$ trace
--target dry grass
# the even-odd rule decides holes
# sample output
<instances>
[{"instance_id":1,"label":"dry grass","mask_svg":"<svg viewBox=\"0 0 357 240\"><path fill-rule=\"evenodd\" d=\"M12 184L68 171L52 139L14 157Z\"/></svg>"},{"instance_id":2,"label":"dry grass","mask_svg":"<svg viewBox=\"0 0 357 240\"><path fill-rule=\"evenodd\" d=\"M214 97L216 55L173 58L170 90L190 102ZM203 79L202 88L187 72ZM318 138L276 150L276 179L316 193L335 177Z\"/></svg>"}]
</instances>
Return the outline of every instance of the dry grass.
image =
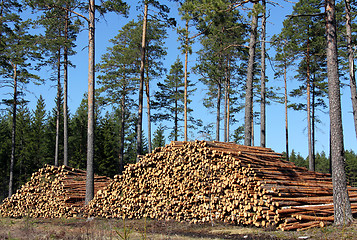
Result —
<instances>
[{"instance_id":1,"label":"dry grass","mask_svg":"<svg viewBox=\"0 0 357 240\"><path fill-rule=\"evenodd\" d=\"M26 218L20 219L0 218L0 239L123 239L125 230L129 233L126 239L134 240L151 239L170 239L175 240L204 239L299 239L299 237L308 237L308 239L357 239L357 220L351 226L340 228L330 226L322 229L318 228L300 232L284 232L266 229L234 226L224 224L216 223L212 225L194 225L186 223L178 223L173 221L139 220L129 220L125 221L119 220L94 219L89 221L85 219L36 219Z\"/></svg>"}]
</instances>

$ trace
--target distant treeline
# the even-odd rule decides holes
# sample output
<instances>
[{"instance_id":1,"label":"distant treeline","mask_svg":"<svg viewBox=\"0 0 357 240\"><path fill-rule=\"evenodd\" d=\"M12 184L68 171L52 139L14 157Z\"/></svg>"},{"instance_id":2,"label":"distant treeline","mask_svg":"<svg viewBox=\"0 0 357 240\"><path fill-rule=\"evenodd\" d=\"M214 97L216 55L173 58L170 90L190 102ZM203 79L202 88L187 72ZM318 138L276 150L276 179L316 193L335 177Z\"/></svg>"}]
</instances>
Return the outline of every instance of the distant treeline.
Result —
<instances>
[{"instance_id":1,"label":"distant treeline","mask_svg":"<svg viewBox=\"0 0 357 240\"><path fill-rule=\"evenodd\" d=\"M347 178L348 183L349 185L357 187L357 157L356 153L352 150L346 150L345 153L345 167ZM330 159L328 155L323 151L320 153L316 153L315 158L315 169L317 172L326 173L330 173ZM296 153L293 149L289 157L289 161L293 162L297 166L309 168L309 161L308 157L305 158L300 155L300 153ZM285 152L284 155L286 155Z\"/></svg>"}]
</instances>

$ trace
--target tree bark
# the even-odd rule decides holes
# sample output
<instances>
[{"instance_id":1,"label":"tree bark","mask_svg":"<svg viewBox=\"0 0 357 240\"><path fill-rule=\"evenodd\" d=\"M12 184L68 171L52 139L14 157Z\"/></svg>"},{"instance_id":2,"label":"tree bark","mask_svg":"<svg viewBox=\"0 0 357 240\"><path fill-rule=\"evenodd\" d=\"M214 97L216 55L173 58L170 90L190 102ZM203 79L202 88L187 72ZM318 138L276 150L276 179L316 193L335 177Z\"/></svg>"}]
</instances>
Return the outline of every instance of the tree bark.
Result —
<instances>
[{"instance_id":1,"label":"tree bark","mask_svg":"<svg viewBox=\"0 0 357 240\"><path fill-rule=\"evenodd\" d=\"M15 160L16 140L16 127L17 107L17 93L18 95L17 86L17 66L15 63L13 66L14 74L13 78L14 82L13 105L12 114L12 129L11 156L10 163L9 182L8 196L9 198L12 196L13 192L14 166Z\"/></svg>"},{"instance_id":2,"label":"tree bark","mask_svg":"<svg viewBox=\"0 0 357 240\"><path fill-rule=\"evenodd\" d=\"M174 120L174 141L178 141L178 113L179 115L178 110L178 101L177 97L175 97L175 103ZM177 81L175 84L175 96L179 96L178 95L178 90Z\"/></svg>"},{"instance_id":3,"label":"tree bark","mask_svg":"<svg viewBox=\"0 0 357 240\"><path fill-rule=\"evenodd\" d=\"M227 66L225 70L226 78L226 79L224 87L224 118L224 142L227 142L227 128L228 108L227 110L228 104L228 85L227 70Z\"/></svg>"},{"instance_id":4,"label":"tree bark","mask_svg":"<svg viewBox=\"0 0 357 240\"><path fill-rule=\"evenodd\" d=\"M262 18L261 35L262 33L261 40L261 99L260 120L261 118L260 127L260 143L261 147L266 147L266 95L265 78L266 64L265 66L266 56L265 57L266 51L265 45L266 37L266 1L262 0L263 10Z\"/></svg>"},{"instance_id":5,"label":"tree bark","mask_svg":"<svg viewBox=\"0 0 357 240\"><path fill-rule=\"evenodd\" d=\"M187 71L188 65L188 43L189 39L188 34L188 26L189 22L190 21L186 20L186 35L185 54L185 58L184 77L184 118L184 141L187 141L188 139L188 128L187 120L188 118L187 109L188 101L187 103L188 87L188 69Z\"/></svg>"},{"instance_id":6,"label":"tree bark","mask_svg":"<svg viewBox=\"0 0 357 240\"><path fill-rule=\"evenodd\" d=\"M249 58L247 72L246 90L245 103L245 127L244 144L248 146L252 145L252 129L253 109L253 85L254 67L255 49L256 45L257 29L257 23L258 17L256 12L255 11L255 7L257 3L254 3L253 10L251 28L250 40L249 45Z\"/></svg>"},{"instance_id":7,"label":"tree bark","mask_svg":"<svg viewBox=\"0 0 357 240\"><path fill-rule=\"evenodd\" d=\"M289 149L288 132L288 113L287 100L288 102L287 95L287 67L285 63L284 65L284 96L285 114L285 127L286 143L285 142L286 148L286 158L288 162L289 160Z\"/></svg>"},{"instance_id":8,"label":"tree bark","mask_svg":"<svg viewBox=\"0 0 357 240\"><path fill-rule=\"evenodd\" d=\"M60 100L61 96L60 93L61 89L61 85L60 80L61 76L60 72L61 72L60 68L61 64L60 63L61 59L60 55L61 57L60 48L58 52L57 67L57 75L58 73L57 80L57 97L56 120L56 129L55 148L55 158L54 162L55 166L59 166L59 140L60 122Z\"/></svg>"},{"instance_id":9,"label":"tree bark","mask_svg":"<svg viewBox=\"0 0 357 240\"><path fill-rule=\"evenodd\" d=\"M306 82L307 92L307 119L308 137L308 141L309 161L309 170L314 171L315 169L315 164L313 160L312 151L311 132L311 92L310 67L310 53L309 51L310 39L308 39L307 42L306 62L307 68L307 78Z\"/></svg>"},{"instance_id":10,"label":"tree bark","mask_svg":"<svg viewBox=\"0 0 357 240\"><path fill-rule=\"evenodd\" d=\"M331 135L331 142L332 170L333 195L334 211L334 223L337 225L341 225L350 224L353 220L350 201L347 190L347 183L345 169L344 149L343 142L342 116L341 112L340 85L338 70L337 47L336 21L335 4L335 0L326 0L326 24L327 46L327 70L328 82L329 104L330 123Z\"/></svg>"},{"instance_id":11,"label":"tree bark","mask_svg":"<svg viewBox=\"0 0 357 240\"><path fill-rule=\"evenodd\" d=\"M141 50L141 58L140 75L139 96L139 101L138 105L139 107L138 111L137 130L137 144L136 148L137 156L136 160L138 163L139 159L139 155L142 155L142 130L143 100L143 89L145 74L144 75L145 69L145 55L146 49L145 51L146 46L147 16L148 8L148 4L145 2L144 10L143 27L142 41Z\"/></svg>"},{"instance_id":12,"label":"tree bark","mask_svg":"<svg viewBox=\"0 0 357 240\"><path fill-rule=\"evenodd\" d=\"M124 143L125 139L124 134L125 136L125 99L126 95L124 93L121 100L121 121L120 138L119 157L119 172L121 175L124 169Z\"/></svg>"},{"instance_id":13,"label":"tree bark","mask_svg":"<svg viewBox=\"0 0 357 240\"><path fill-rule=\"evenodd\" d=\"M226 119L227 123L227 131L226 129L227 133L226 133L227 135L227 142L231 141L230 140L230 78L228 78L227 95L227 121Z\"/></svg>"},{"instance_id":14,"label":"tree bark","mask_svg":"<svg viewBox=\"0 0 357 240\"><path fill-rule=\"evenodd\" d=\"M68 105L68 76L68 48L66 44L64 47L64 98L63 109L63 113L64 123L63 121L64 127L64 160L63 164L67 166L68 166L68 111L67 113ZM69 16L69 12L67 9L66 11L64 35L64 37L67 45L68 37L68 31L69 25L68 27ZM65 7L68 8L68 7L69 6Z\"/></svg>"},{"instance_id":15,"label":"tree bark","mask_svg":"<svg viewBox=\"0 0 357 240\"><path fill-rule=\"evenodd\" d=\"M220 116L221 100L221 85L219 82L217 85L218 89L217 90L217 107L216 111L217 109L216 122L216 141L220 141Z\"/></svg>"},{"instance_id":16,"label":"tree bark","mask_svg":"<svg viewBox=\"0 0 357 240\"><path fill-rule=\"evenodd\" d=\"M311 139L312 143L311 148L312 156L312 160L314 168L314 172L315 170L315 159L316 161L315 154L315 119L315 84L313 79L312 84L312 98L311 119L311 134L312 132ZM315 77L314 78L315 80Z\"/></svg>"},{"instance_id":17,"label":"tree bark","mask_svg":"<svg viewBox=\"0 0 357 240\"><path fill-rule=\"evenodd\" d=\"M147 105L147 109L148 133L148 151L150 154L152 150L151 141L151 116L150 107L151 109L150 102L150 94L149 81L148 68L147 66L146 82L145 80L146 90Z\"/></svg>"},{"instance_id":18,"label":"tree bark","mask_svg":"<svg viewBox=\"0 0 357 240\"><path fill-rule=\"evenodd\" d=\"M95 0L89 0L89 23L88 21L89 29L89 50L88 73L88 125L87 148L87 165L86 184L86 188L85 203L86 205L93 199L94 195L94 138L95 116L94 112L95 102L95 41Z\"/></svg>"},{"instance_id":19,"label":"tree bark","mask_svg":"<svg viewBox=\"0 0 357 240\"><path fill-rule=\"evenodd\" d=\"M350 0L345 0L346 23L346 33L348 52L349 69L350 81L351 98L352 104L354 122L355 128L356 136L357 138L357 89L355 75L354 56L354 52L352 46L352 37L351 16L351 11Z\"/></svg>"}]
</instances>

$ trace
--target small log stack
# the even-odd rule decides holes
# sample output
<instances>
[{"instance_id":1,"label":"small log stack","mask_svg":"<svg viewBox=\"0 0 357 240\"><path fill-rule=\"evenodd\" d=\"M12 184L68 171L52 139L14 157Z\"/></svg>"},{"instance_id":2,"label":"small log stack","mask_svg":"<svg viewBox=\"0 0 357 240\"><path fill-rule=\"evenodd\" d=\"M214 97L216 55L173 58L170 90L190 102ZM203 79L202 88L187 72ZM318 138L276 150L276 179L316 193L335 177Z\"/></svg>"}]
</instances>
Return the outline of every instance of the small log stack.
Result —
<instances>
[{"instance_id":1,"label":"small log stack","mask_svg":"<svg viewBox=\"0 0 357 240\"><path fill-rule=\"evenodd\" d=\"M317 226L321 227L333 223L332 181L330 175L309 171L305 168L297 167L293 163L283 160L281 155L267 148L242 146L232 143L197 141L193 142L173 142L165 147L155 149L153 153L142 156L140 163L128 165L122 175L115 176L113 181L104 190L99 190L84 212L89 216L96 216L108 218L126 218L133 219L146 217L158 219L188 221L193 223L213 221L217 220L234 224L252 225L260 227L274 226L278 229L285 230L301 230ZM349 187L349 193L353 213L357 213L357 189Z\"/></svg>"},{"instance_id":2,"label":"small log stack","mask_svg":"<svg viewBox=\"0 0 357 240\"><path fill-rule=\"evenodd\" d=\"M4 217L38 217L47 218L70 217L75 217L82 212L85 198L86 184L86 172L78 169L71 168L66 166L57 167L48 165L33 174L29 182L25 184L14 194L9 198L5 199L2 205L0 205L0 215ZM109 184L110 178L107 177L95 176L95 192Z\"/></svg>"}]
</instances>

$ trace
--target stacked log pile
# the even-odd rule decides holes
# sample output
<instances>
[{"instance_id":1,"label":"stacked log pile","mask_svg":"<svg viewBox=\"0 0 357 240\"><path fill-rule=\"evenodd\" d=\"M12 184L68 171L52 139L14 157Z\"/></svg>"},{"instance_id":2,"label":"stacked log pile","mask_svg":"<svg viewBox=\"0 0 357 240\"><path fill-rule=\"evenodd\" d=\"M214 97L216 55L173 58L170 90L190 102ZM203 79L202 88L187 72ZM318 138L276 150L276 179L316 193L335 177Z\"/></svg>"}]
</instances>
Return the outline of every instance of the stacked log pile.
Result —
<instances>
[{"instance_id":1,"label":"stacked log pile","mask_svg":"<svg viewBox=\"0 0 357 240\"><path fill-rule=\"evenodd\" d=\"M4 217L41 217L46 218L69 217L75 217L82 212L85 198L86 185L85 187L86 176L86 172L78 169L71 168L64 166L59 167L51 166L46 166L33 174L29 182L25 184L14 194L9 198L5 199L2 205L0 205L0 215ZM95 192L108 185L110 179L107 177L95 176Z\"/></svg>"},{"instance_id":2,"label":"stacked log pile","mask_svg":"<svg viewBox=\"0 0 357 240\"><path fill-rule=\"evenodd\" d=\"M237 224L252 225L265 227L272 225L281 230L294 230L327 225L333 222L332 185L330 175L309 171L305 168L296 167L293 163L282 160L281 155L266 148L242 146L231 143L197 141L193 142L173 142L165 147L155 149L153 153L145 155L139 163L127 166L123 174L115 177L108 187L98 192L93 200L85 211L90 216L98 216L108 218L127 218L131 219L146 217L158 219L174 219L180 221L200 222L221 221ZM353 212L357 214L357 188L349 188Z\"/></svg>"}]
</instances>

